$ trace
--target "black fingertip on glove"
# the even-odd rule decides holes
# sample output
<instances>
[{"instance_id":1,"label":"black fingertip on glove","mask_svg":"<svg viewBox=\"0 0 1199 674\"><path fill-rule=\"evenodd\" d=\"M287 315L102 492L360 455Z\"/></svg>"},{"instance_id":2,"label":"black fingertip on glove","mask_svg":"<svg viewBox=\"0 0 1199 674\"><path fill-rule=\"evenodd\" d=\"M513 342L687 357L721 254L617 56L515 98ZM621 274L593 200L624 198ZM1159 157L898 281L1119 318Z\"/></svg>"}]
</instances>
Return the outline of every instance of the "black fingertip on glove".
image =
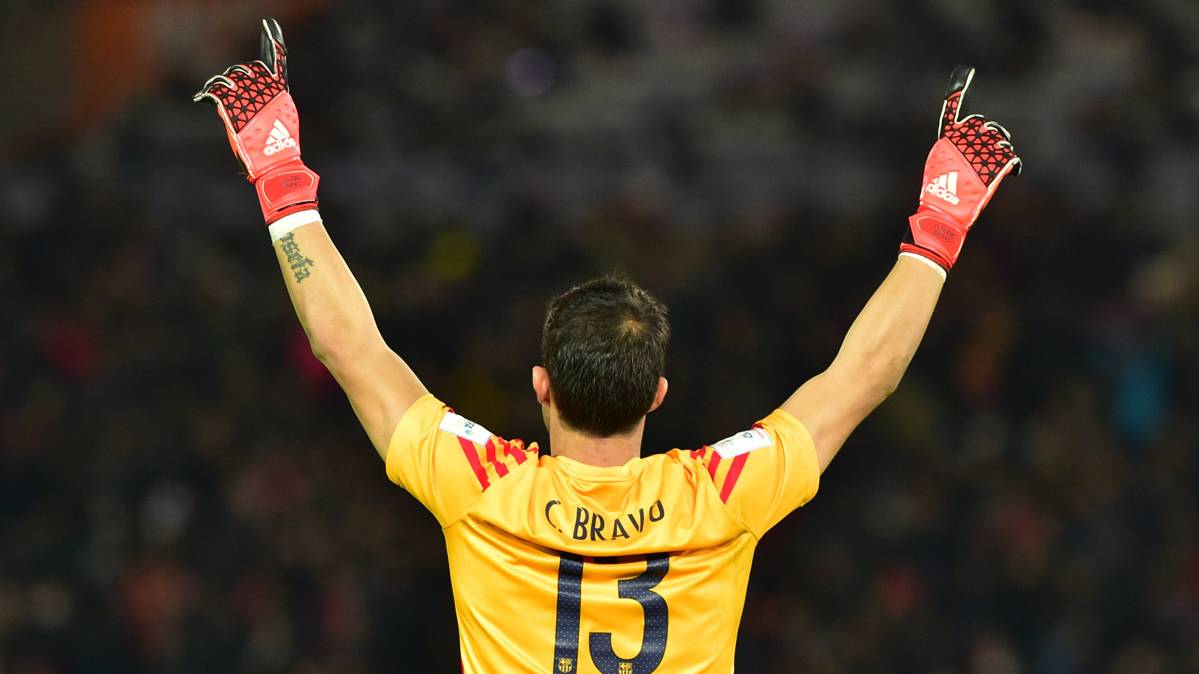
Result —
<instances>
[{"instance_id":1,"label":"black fingertip on glove","mask_svg":"<svg viewBox=\"0 0 1199 674\"><path fill-rule=\"evenodd\" d=\"M280 25L275 18L263 18L262 25L262 30L260 34L260 51L261 59L271 70L277 72L276 53L276 43L285 50L286 46ZM279 73L285 77L287 73Z\"/></svg>"},{"instance_id":2,"label":"black fingertip on glove","mask_svg":"<svg viewBox=\"0 0 1199 674\"><path fill-rule=\"evenodd\" d=\"M952 72L950 78L945 94L946 99L956 93L964 91L968 88L972 80L975 70L972 66L964 65L959 65Z\"/></svg>"}]
</instances>

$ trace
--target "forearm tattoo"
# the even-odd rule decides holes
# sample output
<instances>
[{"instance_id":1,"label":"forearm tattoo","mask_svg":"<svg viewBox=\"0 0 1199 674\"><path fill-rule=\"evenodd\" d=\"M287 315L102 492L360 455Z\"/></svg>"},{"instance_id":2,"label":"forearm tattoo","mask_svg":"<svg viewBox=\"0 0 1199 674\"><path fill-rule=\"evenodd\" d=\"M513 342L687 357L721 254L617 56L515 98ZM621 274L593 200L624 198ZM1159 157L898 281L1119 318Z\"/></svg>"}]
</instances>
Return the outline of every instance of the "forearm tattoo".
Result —
<instances>
[{"instance_id":1,"label":"forearm tattoo","mask_svg":"<svg viewBox=\"0 0 1199 674\"><path fill-rule=\"evenodd\" d=\"M308 258L301 253L298 243L294 239L294 233L289 233L279 238L279 241L282 245L282 250L286 257L288 263L295 276L295 280L298 284L310 276L312 272L311 268L315 265L314 261Z\"/></svg>"}]
</instances>

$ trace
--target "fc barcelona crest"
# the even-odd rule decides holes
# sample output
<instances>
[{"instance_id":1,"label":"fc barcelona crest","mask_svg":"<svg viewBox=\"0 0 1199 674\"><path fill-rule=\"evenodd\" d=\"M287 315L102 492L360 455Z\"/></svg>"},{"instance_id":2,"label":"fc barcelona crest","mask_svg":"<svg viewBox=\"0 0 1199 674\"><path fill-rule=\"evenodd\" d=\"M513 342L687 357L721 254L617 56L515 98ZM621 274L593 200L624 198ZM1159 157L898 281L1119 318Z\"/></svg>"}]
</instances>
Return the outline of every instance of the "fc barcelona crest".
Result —
<instances>
[{"instance_id":1,"label":"fc barcelona crest","mask_svg":"<svg viewBox=\"0 0 1199 674\"><path fill-rule=\"evenodd\" d=\"M559 658L557 664L557 671L566 674L572 672L574 668L574 662L572 658Z\"/></svg>"}]
</instances>

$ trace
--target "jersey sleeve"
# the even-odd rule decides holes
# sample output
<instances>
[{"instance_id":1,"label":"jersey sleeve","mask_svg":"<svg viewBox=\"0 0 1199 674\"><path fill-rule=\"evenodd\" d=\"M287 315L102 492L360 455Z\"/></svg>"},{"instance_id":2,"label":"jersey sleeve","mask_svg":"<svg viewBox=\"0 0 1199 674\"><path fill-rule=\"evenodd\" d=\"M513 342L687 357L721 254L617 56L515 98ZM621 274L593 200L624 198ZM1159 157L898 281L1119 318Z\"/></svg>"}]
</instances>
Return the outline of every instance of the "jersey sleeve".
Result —
<instances>
[{"instance_id":1,"label":"jersey sleeve","mask_svg":"<svg viewBox=\"0 0 1199 674\"><path fill-rule=\"evenodd\" d=\"M444 528L460 518L487 489L526 461L535 458L535 445L527 450L521 440L505 440L491 433L484 427L457 414L434 396L426 394L409 408L393 432L386 455L386 471L390 480L407 490L432 513Z\"/></svg>"},{"instance_id":2,"label":"jersey sleeve","mask_svg":"<svg viewBox=\"0 0 1199 674\"><path fill-rule=\"evenodd\" d=\"M720 497L736 518L755 536L760 537L788 514L815 497L819 483L820 471L814 444L806 428L794 416L779 408L749 429L692 453L694 457L704 463Z\"/></svg>"}]
</instances>

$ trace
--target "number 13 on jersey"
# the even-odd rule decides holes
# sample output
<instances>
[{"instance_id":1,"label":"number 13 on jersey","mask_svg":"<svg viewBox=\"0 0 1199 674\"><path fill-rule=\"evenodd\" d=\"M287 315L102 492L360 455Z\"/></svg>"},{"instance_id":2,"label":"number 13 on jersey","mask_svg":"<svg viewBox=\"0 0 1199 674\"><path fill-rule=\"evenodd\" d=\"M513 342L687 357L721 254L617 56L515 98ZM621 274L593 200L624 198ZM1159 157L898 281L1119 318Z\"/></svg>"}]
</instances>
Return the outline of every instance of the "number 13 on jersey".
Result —
<instances>
[{"instance_id":1,"label":"number 13 on jersey","mask_svg":"<svg viewBox=\"0 0 1199 674\"><path fill-rule=\"evenodd\" d=\"M668 632L668 607L664 598L652 590L662 581L669 569L669 557L663 553L646 557L646 570L636 577L618 580L615 590L621 599L634 600L641 605L644 615L642 643L639 653L630 658L622 658L614 652L611 632L591 632L588 636L588 650L595 667L603 674L647 674L655 671L663 659ZM554 661L551 671L560 674L570 674L576 671L580 639L581 594L584 562L581 557L563 552L560 561L558 579Z\"/></svg>"}]
</instances>

